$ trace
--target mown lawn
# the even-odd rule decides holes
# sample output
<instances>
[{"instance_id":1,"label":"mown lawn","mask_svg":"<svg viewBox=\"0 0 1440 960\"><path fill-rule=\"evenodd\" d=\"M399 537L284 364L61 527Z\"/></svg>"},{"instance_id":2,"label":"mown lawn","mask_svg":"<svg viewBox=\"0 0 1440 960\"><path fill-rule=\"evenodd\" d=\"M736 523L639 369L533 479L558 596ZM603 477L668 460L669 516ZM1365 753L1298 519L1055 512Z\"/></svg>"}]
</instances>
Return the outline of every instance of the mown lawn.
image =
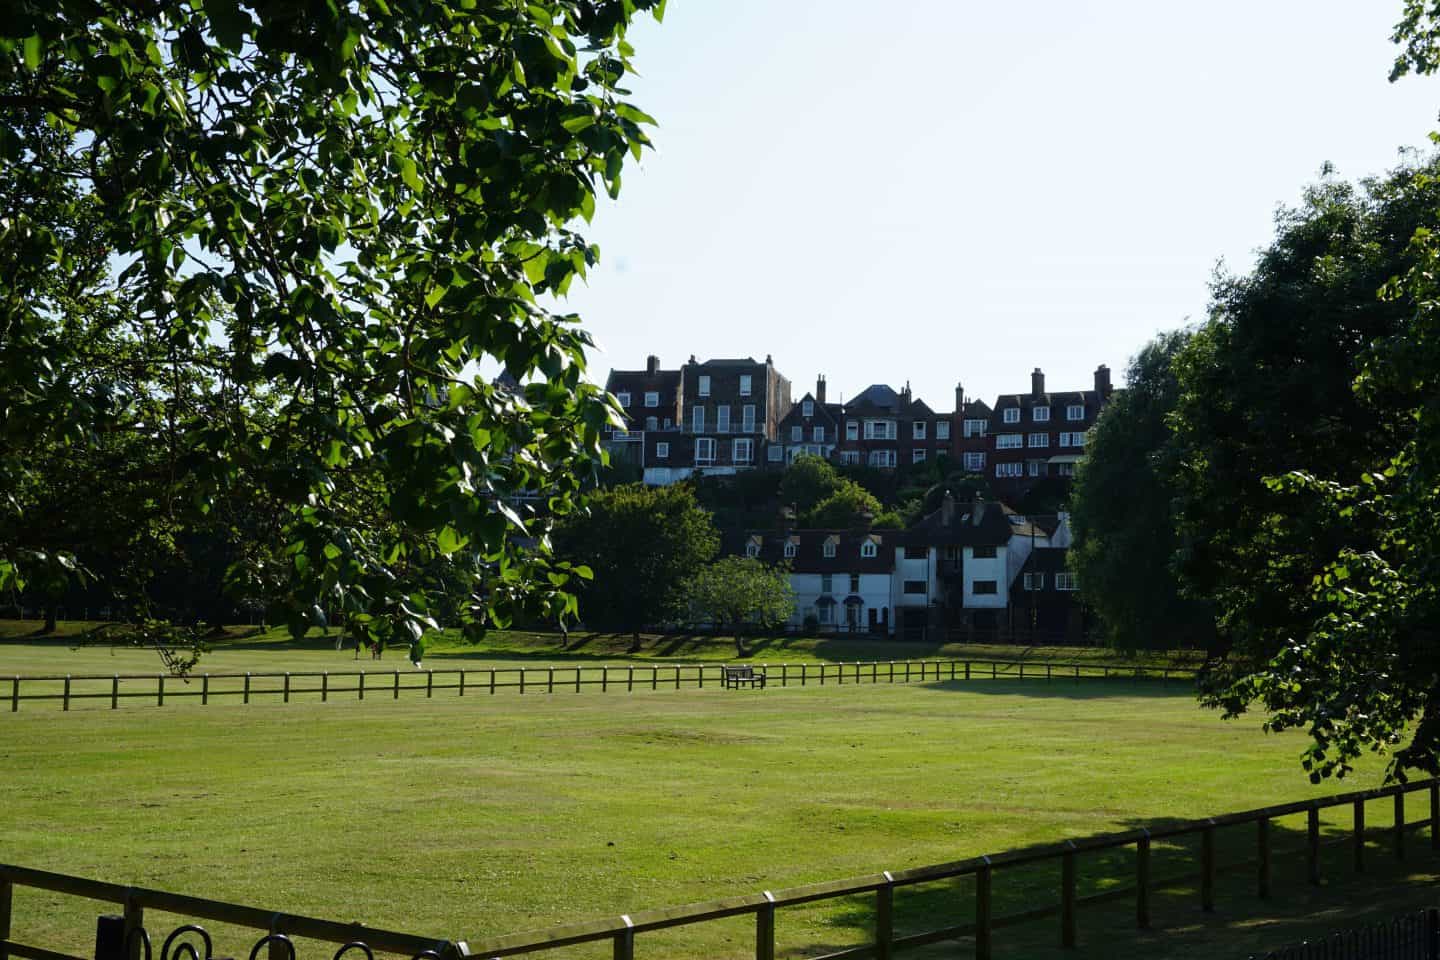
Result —
<instances>
[{"instance_id":1,"label":"mown lawn","mask_svg":"<svg viewBox=\"0 0 1440 960\"><path fill-rule=\"evenodd\" d=\"M1271 804L1338 790L1308 786L1297 769L1298 737L1261 735L1255 722L1223 722L1178 689L1117 683L1055 684L1003 681L973 684L638 692L631 694L209 706L0 713L0 861L469 941L554 924L942 861L1107 830ZM1433 898L1434 862L1418 835L1404 886L1382 845L1389 804L1373 804L1369 813L1378 837L1368 881L1345 881L1346 848L1326 855L1336 886L1314 895L1304 889L1298 822L1276 824L1276 902L1260 909L1249 873L1222 876L1219 913L1202 917L1191 893L1157 903L1156 921L1167 933L1136 939L1123 905L1082 916L1083 956L1235 956L1343 922L1377 903L1383 908ZM778 925L782 954L815 954L865 941L871 920L864 902L783 911ZM19 891L14 932L19 940L85 952L97 906ZM754 954L750 922L744 918L641 937L640 956L738 957ZM913 891L897 903L901 933L967 920L973 896L965 882ZM1055 900L1053 869L996 875L997 913ZM997 934L997 956L1042 956L1056 941L1052 920ZM1082 891L1129 881L1128 860L1082 860ZM1157 877L1194 863L1193 846L1156 849ZM1241 857L1254 835L1248 830L1221 836L1222 863ZM250 940L222 929L221 954L246 956ZM602 948L575 948L564 956L604 957ZM1359 784L1378 783L1379 766L1369 766ZM330 955L310 944L302 960Z\"/></svg>"},{"instance_id":2,"label":"mown lawn","mask_svg":"<svg viewBox=\"0 0 1440 960\"><path fill-rule=\"evenodd\" d=\"M425 662L436 669L558 663L713 663L738 661L733 641L720 637L642 635L641 650L631 653L629 636L574 633L564 648L558 634L497 630L478 643L465 643L451 631L428 642ZM844 637L801 638L752 638L748 662L806 664L902 659L958 658L1122 664L1193 666L1201 659L1197 651L1152 651L1129 655L1103 648L924 643ZM36 636L37 621L0 620L0 675L153 673L164 668L155 651L96 641L87 637L97 624L63 621L54 637ZM214 641L196 669L211 672L268 672L371 669L367 654L356 660L353 645L336 650L337 631L324 635L319 630L297 643L281 630L236 626ZM403 649L386 650L380 668L405 667L407 655Z\"/></svg>"}]
</instances>

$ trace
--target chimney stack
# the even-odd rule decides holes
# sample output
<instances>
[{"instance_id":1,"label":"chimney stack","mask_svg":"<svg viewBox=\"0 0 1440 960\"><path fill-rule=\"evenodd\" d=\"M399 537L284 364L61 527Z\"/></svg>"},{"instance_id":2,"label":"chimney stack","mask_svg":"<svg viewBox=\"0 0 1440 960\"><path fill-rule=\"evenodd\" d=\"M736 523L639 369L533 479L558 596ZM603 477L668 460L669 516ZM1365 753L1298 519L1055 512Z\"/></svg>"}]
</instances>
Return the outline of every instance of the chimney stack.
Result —
<instances>
[{"instance_id":1,"label":"chimney stack","mask_svg":"<svg viewBox=\"0 0 1440 960\"><path fill-rule=\"evenodd\" d=\"M900 401L901 409L907 409L911 403L911 390L909 381L906 382L900 394Z\"/></svg>"},{"instance_id":2,"label":"chimney stack","mask_svg":"<svg viewBox=\"0 0 1440 960\"><path fill-rule=\"evenodd\" d=\"M825 376L822 374L818 376L815 394L815 398L818 403L823 405L826 401L826 383Z\"/></svg>"},{"instance_id":3,"label":"chimney stack","mask_svg":"<svg viewBox=\"0 0 1440 960\"><path fill-rule=\"evenodd\" d=\"M1045 390L1044 374L1038 366L1032 373L1032 396L1038 397L1044 394Z\"/></svg>"},{"instance_id":4,"label":"chimney stack","mask_svg":"<svg viewBox=\"0 0 1440 960\"><path fill-rule=\"evenodd\" d=\"M955 389L955 412L957 416L963 416L964 410L964 396L963 385L957 382Z\"/></svg>"},{"instance_id":5,"label":"chimney stack","mask_svg":"<svg viewBox=\"0 0 1440 960\"><path fill-rule=\"evenodd\" d=\"M658 373L660 362L658 356L654 354L647 356L646 369L646 375L653 376Z\"/></svg>"},{"instance_id":6,"label":"chimney stack","mask_svg":"<svg viewBox=\"0 0 1440 960\"><path fill-rule=\"evenodd\" d=\"M1106 400L1112 392L1110 373L1108 366L1101 364L1096 370L1094 376L1095 391L1099 396L1102 401Z\"/></svg>"}]
</instances>

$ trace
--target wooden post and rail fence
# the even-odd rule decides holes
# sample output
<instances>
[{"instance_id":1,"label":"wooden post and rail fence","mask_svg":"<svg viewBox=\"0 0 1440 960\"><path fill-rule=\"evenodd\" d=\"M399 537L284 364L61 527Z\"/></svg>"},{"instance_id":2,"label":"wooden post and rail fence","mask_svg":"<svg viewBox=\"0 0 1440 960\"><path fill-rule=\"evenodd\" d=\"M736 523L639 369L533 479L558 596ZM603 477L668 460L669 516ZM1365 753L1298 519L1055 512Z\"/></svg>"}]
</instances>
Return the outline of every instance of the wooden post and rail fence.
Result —
<instances>
[{"instance_id":1,"label":"wooden post and rail fence","mask_svg":"<svg viewBox=\"0 0 1440 960\"><path fill-rule=\"evenodd\" d=\"M433 698L437 692L454 692L460 697L514 690L521 694L575 692L588 687L603 693L643 690L723 688L726 664L655 664L534 666L374 671L334 671L203 673L180 677L160 673L130 674L0 675L0 711L17 712L22 702L57 701L65 712L83 701L99 701L113 710L129 699L161 706L179 699L198 700L203 706L224 699L248 704L261 698L286 703L301 697L324 702L339 697L400 699L401 694ZM786 664L747 664L773 687L843 685L989 680L1066 681L1113 680L1194 681L1194 668L981 659L930 659Z\"/></svg>"},{"instance_id":2,"label":"wooden post and rail fence","mask_svg":"<svg viewBox=\"0 0 1440 960\"><path fill-rule=\"evenodd\" d=\"M372 950L449 960L466 956L493 958L533 954L585 943L609 943L617 960L634 960L637 938L651 932L738 917L752 916L756 960L775 960L777 915L783 909L859 896L871 898L873 941L822 958L872 958L887 960L902 950L969 937L977 960L991 960L997 930L1055 918L1057 941L1064 949L1079 946L1082 908L1106 902L1132 900L1135 926L1148 929L1152 922L1152 897L1161 890L1192 889L1201 912L1215 910L1219 874L1249 868L1254 899L1263 901L1284 894L1272 883L1272 822L1281 817L1306 815L1305 874L1308 884L1322 883L1321 848L1329 842L1354 844L1353 871L1363 871L1366 835L1364 814L1367 803L1391 802L1395 822L1382 830L1390 853L1400 861L1416 852L1405 835L1424 829L1433 855L1440 850L1440 780L1428 780L1290 803L1192 821L1170 823L920 867L717 900L467 943L382 930L0 864L0 960L89 960L13 939L14 891L25 887L121 905L126 932L142 927L145 908L267 931L250 955L253 959L268 940L275 960L274 937L298 936L342 944L364 943ZM971 918L907 936L896 933L896 893L911 886L968 877L974 879ZM1041 864L1059 866L1057 899L1017 913L996 916L994 893L1017 868ZM1152 871L1152 847L1158 842L1175 842L1199 840L1199 871L1158 878ZM1114 879L1114 856L1131 850L1131 882L1081 896L1078 880L1084 860L1108 855L1107 879ZM1216 845L1216 831L1253 825L1254 856L1231 856L1223 864ZM1320 812L1335 808L1351 810L1349 835L1322 840ZM1407 819L1407 796L1428 795L1428 816L1414 821Z\"/></svg>"}]
</instances>

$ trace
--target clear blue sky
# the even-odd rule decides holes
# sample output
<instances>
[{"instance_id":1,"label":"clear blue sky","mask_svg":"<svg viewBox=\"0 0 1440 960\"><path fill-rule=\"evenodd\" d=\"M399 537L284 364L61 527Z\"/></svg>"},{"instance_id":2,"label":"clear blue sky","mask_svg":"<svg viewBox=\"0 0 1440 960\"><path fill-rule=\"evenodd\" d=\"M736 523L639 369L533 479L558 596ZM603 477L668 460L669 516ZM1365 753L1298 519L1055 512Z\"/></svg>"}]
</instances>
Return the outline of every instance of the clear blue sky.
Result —
<instances>
[{"instance_id":1,"label":"clear blue sky","mask_svg":"<svg viewBox=\"0 0 1440 960\"><path fill-rule=\"evenodd\" d=\"M610 367L635 368L653 351L667 367L696 356L772 356L802 395L820 372L847 399L872 382L912 385L934 408L949 410L957 380L983 399L1028 388L1030 369L1042 366L1051 389L1084 388L1102 361L1119 374L1147 337L1203 316L1215 263L1245 271L1270 237L1276 207L1294 202L1328 160L1348 179L1379 173L1395 164L1399 147L1425 145L1440 106L1440 87L1428 77L1387 83L1400 0L1218 0L1180 5L1137 0L1034 0L1026 4L952 0L671 0L664 25L646 23L632 34L642 75L632 100L659 120L655 151L627 172L619 202L602 205L587 235L601 245L603 264L560 308L578 311L600 346L591 362L600 383Z\"/></svg>"}]
</instances>

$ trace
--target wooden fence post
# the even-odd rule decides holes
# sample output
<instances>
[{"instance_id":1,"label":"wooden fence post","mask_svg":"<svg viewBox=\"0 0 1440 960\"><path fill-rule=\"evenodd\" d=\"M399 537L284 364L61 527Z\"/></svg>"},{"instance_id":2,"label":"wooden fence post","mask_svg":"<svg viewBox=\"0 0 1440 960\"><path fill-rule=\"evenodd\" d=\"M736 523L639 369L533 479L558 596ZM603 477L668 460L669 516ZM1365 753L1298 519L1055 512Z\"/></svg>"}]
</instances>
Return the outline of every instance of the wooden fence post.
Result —
<instances>
[{"instance_id":1,"label":"wooden fence post","mask_svg":"<svg viewBox=\"0 0 1440 960\"><path fill-rule=\"evenodd\" d=\"M1321 885L1320 856L1320 837L1319 808L1312 806L1307 813L1307 864L1310 884L1316 886Z\"/></svg>"},{"instance_id":2,"label":"wooden fence post","mask_svg":"<svg viewBox=\"0 0 1440 960\"><path fill-rule=\"evenodd\" d=\"M119 675L115 674L112 678L111 705L112 710L118 709L118 699Z\"/></svg>"},{"instance_id":3,"label":"wooden fence post","mask_svg":"<svg viewBox=\"0 0 1440 960\"><path fill-rule=\"evenodd\" d=\"M20 685L21 681L21 676L15 675L12 680L11 703L11 709L13 713L18 711Z\"/></svg>"},{"instance_id":4,"label":"wooden fence post","mask_svg":"<svg viewBox=\"0 0 1440 960\"><path fill-rule=\"evenodd\" d=\"M1353 841L1354 871L1361 874L1364 870L1364 842L1365 816L1364 799L1359 799L1353 802Z\"/></svg>"},{"instance_id":5,"label":"wooden fence post","mask_svg":"<svg viewBox=\"0 0 1440 960\"><path fill-rule=\"evenodd\" d=\"M634 668L633 664L627 667L627 676L626 687L627 693L633 691L634 673Z\"/></svg>"},{"instance_id":6,"label":"wooden fence post","mask_svg":"<svg viewBox=\"0 0 1440 960\"><path fill-rule=\"evenodd\" d=\"M11 935L11 922L13 906L13 885L9 880L0 879L0 941L7 941ZM4 947L0 945L0 960L9 960L9 951Z\"/></svg>"},{"instance_id":7,"label":"wooden fence post","mask_svg":"<svg viewBox=\"0 0 1440 960\"><path fill-rule=\"evenodd\" d=\"M781 679L783 687L787 686L788 674L788 664L782 664Z\"/></svg>"},{"instance_id":8,"label":"wooden fence post","mask_svg":"<svg viewBox=\"0 0 1440 960\"><path fill-rule=\"evenodd\" d=\"M358 699L363 701L365 694L365 686L366 674L364 670L360 670L357 688L358 692Z\"/></svg>"},{"instance_id":9,"label":"wooden fence post","mask_svg":"<svg viewBox=\"0 0 1440 960\"><path fill-rule=\"evenodd\" d=\"M823 686L825 684L826 672L826 664L822 662L819 666L819 685Z\"/></svg>"},{"instance_id":10,"label":"wooden fence post","mask_svg":"<svg viewBox=\"0 0 1440 960\"><path fill-rule=\"evenodd\" d=\"M1430 838L1432 850L1440 850L1440 781L1431 784L1429 791L1430 795Z\"/></svg>"},{"instance_id":11,"label":"wooden fence post","mask_svg":"<svg viewBox=\"0 0 1440 960\"><path fill-rule=\"evenodd\" d=\"M1214 912L1214 896L1216 865L1215 860L1215 828L1212 821L1202 830L1202 867L1201 892L1202 910L1206 912Z\"/></svg>"},{"instance_id":12,"label":"wooden fence post","mask_svg":"<svg viewBox=\"0 0 1440 960\"><path fill-rule=\"evenodd\" d=\"M462 698L465 694L466 672L463 668L459 672L459 681L458 696Z\"/></svg>"},{"instance_id":13,"label":"wooden fence post","mask_svg":"<svg viewBox=\"0 0 1440 960\"><path fill-rule=\"evenodd\" d=\"M392 698L398 701L400 685L400 673L398 669L393 671Z\"/></svg>"},{"instance_id":14,"label":"wooden fence post","mask_svg":"<svg viewBox=\"0 0 1440 960\"><path fill-rule=\"evenodd\" d=\"M489 672L489 694L493 696L496 690L496 670L492 667Z\"/></svg>"},{"instance_id":15,"label":"wooden fence post","mask_svg":"<svg viewBox=\"0 0 1440 960\"><path fill-rule=\"evenodd\" d=\"M971 679L971 665L969 661L964 662L964 679L967 681Z\"/></svg>"},{"instance_id":16,"label":"wooden fence post","mask_svg":"<svg viewBox=\"0 0 1440 960\"><path fill-rule=\"evenodd\" d=\"M1138 928L1145 929L1150 926L1150 857L1151 841L1148 829L1144 829L1143 835L1136 842L1136 923Z\"/></svg>"},{"instance_id":17,"label":"wooden fence post","mask_svg":"<svg viewBox=\"0 0 1440 960\"><path fill-rule=\"evenodd\" d=\"M909 683L911 678L910 677L910 668L911 664L908 659L904 662L905 668L904 682Z\"/></svg>"},{"instance_id":18,"label":"wooden fence post","mask_svg":"<svg viewBox=\"0 0 1440 960\"><path fill-rule=\"evenodd\" d=\"M164 702L164 674L156 674L157 684L157 706L163 706Z\"/></svg>"},{"instance_id":19,"label":"wooden fence post","mask_svg":"<svg viewBox=\"0 0 1440 960\"><path fill-rule=\"evenodd\" d=\"M524 695L526 684L526 673L525 668L521 667L519 670L519 694Z\"/></svg>"},{"instance_id":20,"label":"wooden fence post","mask_svg":"<svg viewBox=\"0 0 1440 960\"><path fill-rule=\"evenodd\" d=\"M69 711L70 707L71 689L71 675L67 674L64 679L63 696L63 702L62 711Z\"/></svg>"},{"instance_id":21,"label":"wooden fence post","mask_svg":"<svg viewBox=\"0 0 1440 960\"><path fill-rule=\"evenodd\" d=\"M652 691L658 689L658 666L652 664L651 669L651 687Z\"/></svg>"},{"instance_id":22,"label":"wooden fence post","mask_svg":"<svg viewBox=\"0 0 1440 960\"><path fill-rule=\"evenodd\" d=\"M202 674L202 705L208 705L209 685L209 673Z\"/></svg>"},{"instance_id":23,"label":"wooden fence post","mask_svg":"<svg viewBox=\"0 0 1440 960\"><path fill-rule=\"evenodd\" d=\"M554 669L553 666L547 668L547 694L553 694L554 690Z\"/></svg>"},{"instance_id":24,"label":"wooden fence post","mask_svg":"<svg viewBox=\"0 0 1440 960\"><path fill-rule=\"evenodd\" d=\"M290 700L291 675L287 670L284 674L283 683L283 702L288 704Z\"/></svg>"},{"instance_id":25,"label":"wooden fence post","mask_svg":"<svg viewBox=\"0 0 1440 960\"><path fill-rule=\"evenodd\" d=\"M680 668L678 665L674 667L674 689L679 690L680 688ZM577 693L578 691L578 676L577 678Z\"/></svg>"},{"instance_id":26,"label":"wooden fence post","mask_svg":"<svg viewBox=\"0 0 1440 960\"><path fill-rule=\"evenodd\" d=\"M802 664L801 681L802 688L806 685L808 676L808 664Z\"/></svg>"},{"instance_id":27,"label":"wooden fence post","mask_svg":"<svg viewBox=\"0 0 1440 960\"><path fill-rule=\"evenodd\" d=\"M992 960L991 915L991 893L992 871L988 857L984 857L985 864L976 871L975 944L975 960Z\"/></svg>"},{"instance_id":28,"label":"wooden fence post","mask_svg":"<svg viewBox=\"0 0 1440 960\"><path fill-rule=\"evenodd\" d=\"M328 670L322 672L322 687L321 691L322 695L322 702L328 702Z\"/></svg>"},{"instance_id":29,"label":"wooden fence post","mask_svg":"<svg viewBox=\"0 0 1440 960\"><path fill-rule=\"evenodd\" d=\"M894 889L890 872L886 870L883 874L887 882L876 890L876 943L874 957L878 960L891 960L893 953L893 915Z\"/></svg>"},{"instance_id":30,"label":"wooden fence post","mask_svg":"<svg viewBox=\"0 0 1440 960\"><path fill-rule=\"evenodd\" d=\"M1076 891L1077 882L1076 871L1076 856L1073 841L1069 841L1070 848L1063 853L1062 860L1061 902L1062 906L1061 921L1061 947L1067 949L1073 949L1077 944L1078 935L1077 930Z\"/></svg>"},{"instance_id":31,"label":"wooden fence post","mask_svg":"<svg viewBox=\"0 0 1440 960\"><path fill-rule=\"evenodd\" d=\"M769 891L765 891L764 895L767 901L758 908L756 914L756 933L755 954L756 960L775 960L775 908L773 904L773 896Z\"/></svg>"},{"instance_id":32,"label":"wooden fence post","mask_svg":"<svg viewBox=\"0 0 1440 960\"><path fill-rule=\"evenodd\" d=\"M1270 818L1261 818L1257 823L1257 895L1260 900L1270 899L1271 873L1270 842Z\"/></svg>"},{"instance_id":33,"label":"wooden fence post","mask_svg":"<svg viewBox=\"0 0 1440 960\"><path fill-rule=\"evenodd\" d=\"M433 669L427 670L426 697L428 699L433 698Z\"/></svg>"},{"instance_id":34,"label":"wooden fence post","mask_svg":"<svg viewBox=\"0 0 1440 960\"><path fill-rule=\"evenodd\" d=\"M1394 794L1394 823L1393 827L1395 852L1397 858L1403 860L1405 856L1405 795L1403 790Z\"/></svg>"},{"instance_id":35,"label":"wooden fence post","mask_svg":"<svg viewBox=\"0 0 1440 960\"><path fill-rule=\"evenodd\" d=\"M602 666L602 693L608 692L608 665Z\"/></svg>"},{"instance_id":36,"label":"wooden fence post","mask_svg":"<svg viewBox=\"0 0 1440 960\"><path fill-rule=\"evenodd\" d=\"M135 898L132 890L127 895L123 907L123 919L127 954L130 960L138 960L142 955L142 939L138 936L132 936L133 932L144 927L144 911Z\"/></svg>"},{"instance_id":37,"label":"wooden fence post","mask_svg":"<svg viewBox=\"0 0 1440 960\"><path fill-rule=\"evenodd\" d=\"M992 670L992 680L998 678L998 672L997 663L994 661L991 662Z\"/></svg>"}]
</instances>

